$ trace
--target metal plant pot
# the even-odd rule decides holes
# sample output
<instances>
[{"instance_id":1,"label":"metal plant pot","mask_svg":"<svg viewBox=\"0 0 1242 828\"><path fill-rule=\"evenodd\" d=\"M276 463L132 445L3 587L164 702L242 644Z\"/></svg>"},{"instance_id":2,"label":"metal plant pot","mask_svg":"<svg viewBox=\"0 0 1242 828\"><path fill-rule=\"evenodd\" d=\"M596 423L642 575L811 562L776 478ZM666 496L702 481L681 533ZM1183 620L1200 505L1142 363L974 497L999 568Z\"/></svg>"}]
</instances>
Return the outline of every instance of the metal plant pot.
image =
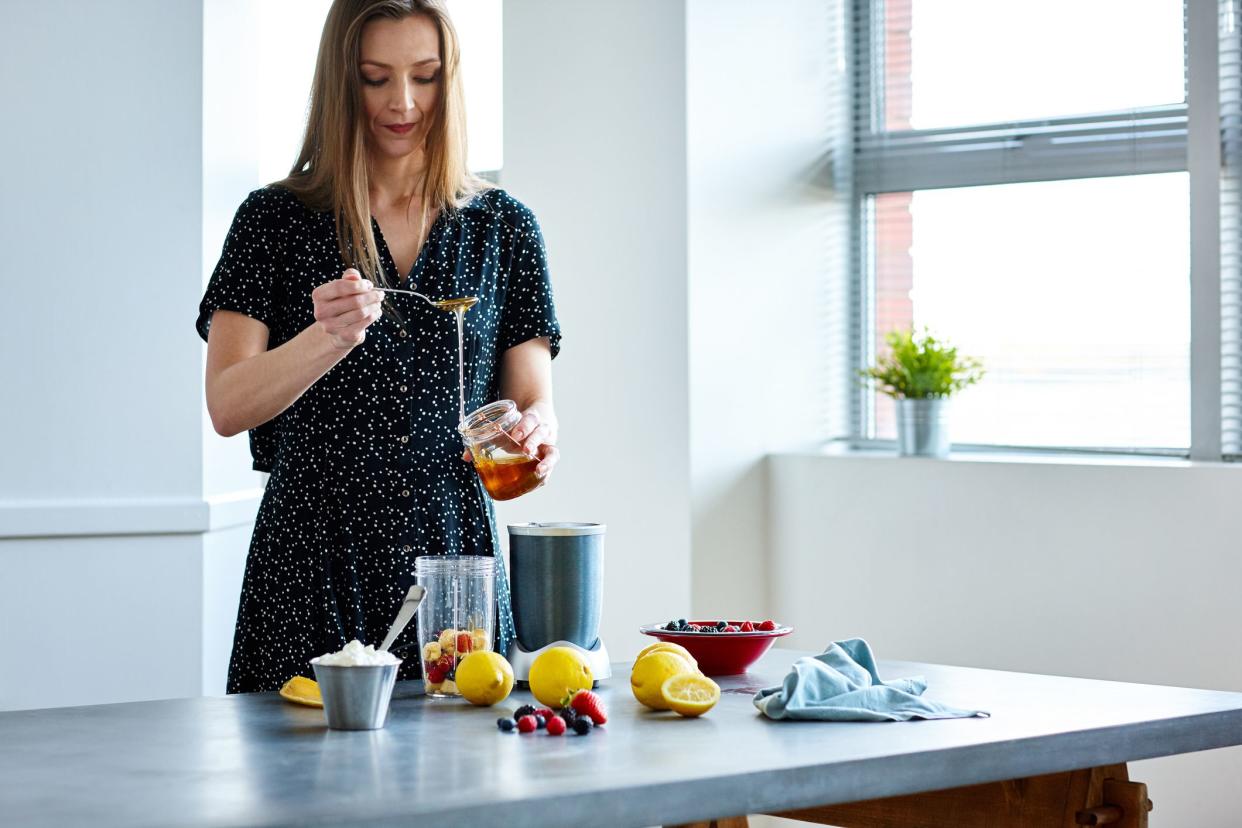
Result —
<instances>
[{"instance_id":1,"label":"metal plant pot","mask_svg":"<svg viewBox=\"0 0 1242 828\"><path fill-rule=\"evenodd\" d=\"M937 457L948 457L950 446L948 427L948 400L943 398L924 398L920 399L896 399L897 410L898 454L902 456Z\"/></svg>"}]
</instances>

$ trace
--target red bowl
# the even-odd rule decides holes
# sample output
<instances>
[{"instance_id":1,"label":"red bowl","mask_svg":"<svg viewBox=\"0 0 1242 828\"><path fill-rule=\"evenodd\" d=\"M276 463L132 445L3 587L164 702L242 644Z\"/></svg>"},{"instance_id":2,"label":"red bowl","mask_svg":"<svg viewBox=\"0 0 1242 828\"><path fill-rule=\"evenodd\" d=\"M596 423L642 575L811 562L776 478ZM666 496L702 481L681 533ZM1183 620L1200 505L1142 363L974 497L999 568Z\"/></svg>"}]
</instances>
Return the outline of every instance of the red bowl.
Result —
<instances>
[{"instance_id":1,"label":"red bowl","mask_svg":"<svg viewBox=\"0 0 1242 828\"><path fill-rule=\"evenodd\" d=\"M657 624L639 627L643 634L681 645L697 660L700 671L709 676L721 676L741 674L770 648L776 639L792 632L792 627L782 626L770 631L739 632L735 633L683 632L670 631ZM691 621L695 623L705 625L711 622ZM740 620L728 623L740 625Z\"/></svg>"}]
</instances>

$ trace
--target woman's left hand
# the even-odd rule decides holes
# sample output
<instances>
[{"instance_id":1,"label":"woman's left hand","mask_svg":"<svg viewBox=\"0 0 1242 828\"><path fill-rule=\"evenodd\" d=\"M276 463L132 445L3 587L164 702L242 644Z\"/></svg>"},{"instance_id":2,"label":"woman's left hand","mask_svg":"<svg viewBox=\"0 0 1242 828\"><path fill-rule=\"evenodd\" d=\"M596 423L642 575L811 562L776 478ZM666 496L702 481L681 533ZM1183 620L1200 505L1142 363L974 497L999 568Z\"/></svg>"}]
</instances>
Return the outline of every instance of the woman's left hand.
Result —
<instances>
[{"instance_id":1,"label":"woman's left hand","mask_svg":"<svg viewBox=\"0 0 1242 828\"><path fill-rule=\"evenodd\" d=\"M540 460L535 472L545 481L559 460L559 452L556 446L556 424L554 419L545 419L538 407L533 406L524 411L520 420L510 433L514 440L518 442L525 453Z\"/></svg>"},{"instance_id":2,"label":"woman's left hand","mask_svg":"<svg viewBox=\"0 0 1242 828\"><path fill-rule=\"evenodd\" d=\"M554 419L546 418L541 414L538 405L524 410L518 423L509 433L525 453L539 460L536 472L543 480L540 485L544 484L559 460L559 451L556 446L557 427ZM468 448L463 454L463 460L471 463L472 457Z\"/></svg>"}]
</instances>

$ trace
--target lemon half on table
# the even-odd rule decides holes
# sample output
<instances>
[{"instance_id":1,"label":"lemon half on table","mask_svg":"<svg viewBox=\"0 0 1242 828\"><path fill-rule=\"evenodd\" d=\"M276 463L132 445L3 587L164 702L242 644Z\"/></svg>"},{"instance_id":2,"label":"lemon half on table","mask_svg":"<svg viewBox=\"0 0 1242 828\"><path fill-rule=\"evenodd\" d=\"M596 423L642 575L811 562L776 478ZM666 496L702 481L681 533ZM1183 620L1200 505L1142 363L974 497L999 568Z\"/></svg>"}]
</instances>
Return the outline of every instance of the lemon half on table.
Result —
<instances>
[{"instance_id":1,"label":"lemon half on table","mask_svg":"<svg viewBox=\"0 0 1242 828\"><path fill-rule=\"evenodd\" d=\"M290 702L307 706L321 708L323 707L322 697L317 682L312 679L301 676L295 676L286 682L278 692L281 697Z\"/></svg>"}]
</instances>

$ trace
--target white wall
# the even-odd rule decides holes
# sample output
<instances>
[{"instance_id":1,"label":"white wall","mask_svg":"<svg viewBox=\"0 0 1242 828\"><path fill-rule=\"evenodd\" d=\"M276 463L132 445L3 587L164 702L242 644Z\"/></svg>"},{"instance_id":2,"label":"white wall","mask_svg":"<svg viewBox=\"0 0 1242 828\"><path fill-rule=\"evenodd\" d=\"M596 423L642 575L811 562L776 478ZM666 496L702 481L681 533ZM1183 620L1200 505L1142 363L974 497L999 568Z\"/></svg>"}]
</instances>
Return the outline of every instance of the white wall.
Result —
<instances>
[{"instance_id":1,"label":"white wall","mask_svg":"<svg viewBox=\"0 0 1242 828\"><path fill-rule=\"evenodd\" d=\"M775 614L798 628L789 645L812 650L856 634L867 638L881 657L1136 682L1242 691L1242 639L1237 586L1242 580L1237 503L1242 502L1242 468L1219 465L983 462L786 454L771 460L771 568ZM1152 818L1162 825L1235 826L1236 814L1228 793L1242 771L1242 748L1133 763L1132 777L1148 784L1156 807Z\"/></svg>"},{"instance_id":2,"label":"white wall","mask_svg":"<svg viewBox=\"0 0 1242 828\"><path fill-rule=\"evenodd\" d=\"M532 520L590 521L608 523L602 634L615 658L631 657L643 643L636 627L686 610L690 601L686 260L685 65L684 3L665 0L612 0L582 4L572 0L522 0L505 6L505 166L500 184L535 211L546 237L558 313L564 329L564 349L553 366L562 459L547 488L498 508L499 525Z\"/></svg>"},{"instance_id":3,"label":"white wall","mask_svg":"<svg viewBox=\"0 0 1242 828\"><path fill-rule=\"evenodd\" d=\"M0 131L0 153L7 161L0 186L0 243L7 252L1 264L8 312L0 333L0 346L8 356L0 370L6 400L0 408L0 494L6 514L51 499L193 496L199 493L201 457L196 440L185 440L185 424L198 419L197 376L184 368L198 358L198 345L186 336L188 309L197 301L200 253L199 204L201 34L199 3L191 0L132 2L125 5L55 1L5 5L5 48L0 51L0 96L5 108L5 128Z\"/></svg>"},{"instance_id":4,"label":"white wall","mask_svg":"<svg viewBox=\"0 0 1242 828\"><path fill-rule=\"evenodd\" d=\"M0 386L8 390L0 414L0 626L7 641L28 641L66 656L46 670L18 675L0 670L0 709L104 702L221 692L232 619L224 637L203 626L236 610L236 582L221 594L213 584L240 580L238 556L243 555L249 532L228 531L253 521L257 478L244 464L213 463L201 398L202 346L192 326L203 283L205 245L218 247L223 237L204 230L204 211L229 180L224 168L230 148L205 117L205 92L228 98L229 90L204 84L204 8L200 0L128 0L122 3L49 2L5 7L6 48L0 55L0 96L7 108L0 153L12 160L0 182L0 242L9 253L1 265L11 312L0 330L0 346L9 357L0 367ZM238 71L231 80L235 93L249 81ZM245 458L244 440L225 448ZM219 1L208 8L222 13L236 7ZM205 136L218 156L203 155Z\"/></svg>"},{"instance_id":5,"label":"white wall","mask_svg":"<svg viewBox=\"0 0 1242 828\"><path fill-rule=\"evenodd\" d=\"M763 552L766 546L766 454L821 437L830 426L827 370L834 361L831 313L847 306L826 276L834 262L842 272L848 263L847 200L841 193L840 147L833 144L834 126L849 116L844 64L837 33L843 24L841 3L812 0L759 4L744 0L689 0L686 20L689 289L690 441L693 514L693 607L695 617L763 618L769 611Z\"/></svg>"}]
</instances>

